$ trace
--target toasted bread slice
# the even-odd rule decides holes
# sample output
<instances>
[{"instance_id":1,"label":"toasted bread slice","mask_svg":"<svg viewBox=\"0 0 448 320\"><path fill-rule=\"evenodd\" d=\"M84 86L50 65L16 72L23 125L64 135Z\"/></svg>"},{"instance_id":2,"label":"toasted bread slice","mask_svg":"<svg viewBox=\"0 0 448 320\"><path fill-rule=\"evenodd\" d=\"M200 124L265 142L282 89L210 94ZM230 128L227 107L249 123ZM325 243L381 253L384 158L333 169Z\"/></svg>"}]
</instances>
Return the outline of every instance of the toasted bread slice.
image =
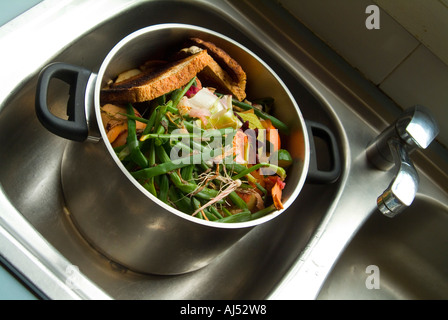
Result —
<instances>
[{"instance_id":1,"label":"toasted bread slice","mask_svg":"<svg viewBox=\"0 0 448 320\"><path fill-rule=\"evenodd\" d=\"M100 94L101 104L110 103L134 103L152 100L171 91L181 87L186 84L195 76L207 65L213 60L206 50L202 50L196 54L190 56L183 59L154 68L150 69L130 78L102 89Z\"/></svg>"},{"instance_id":2,"label":"toasted bread slice","mask_svg":"<svg viewBox=\"0 0 448 320\"><path fill-rule=\"evenodd\" d=\"M245 81L243 86L241 83L235 83L230 76L216 61L212 60L198 75L198 77L204 86L210 86L215 88L221 93L227 94L231 94L240 101L244 100L246 96L245 87Z\"/></svg>"},{"instance_id":3,"label":"toasted bread slice","mask_svg":"<svg viewBox=\"0 0 448 320\"><path fill-rule=\"evenodd\" d=\"M213 59L200 73L198 76L206 86L215 86L220 91L224 91L221 93L232 94L241 102L246 96L245 92L247 79L246 74L243 69L236 60L235 60L226 52L212 43L198 38L192 38L188 41L194 46L206 50Z\"/></svg>"},{"instance_id":4,"label":"toasted bread slice","mask_svg":"<svg viewBox=\"0 0 448 320\"><path fill-rule=\"evenodd\" d=\"M226 52L222 49L218 47L214 44L210 42L207 42L199 38L190 38L190 41L196 46L203 49L207 50L208 54L225 70L236 83L241 84L245 84L246 80L246 74L240 64L235 60Z\"/></svg>"}]
</instances>

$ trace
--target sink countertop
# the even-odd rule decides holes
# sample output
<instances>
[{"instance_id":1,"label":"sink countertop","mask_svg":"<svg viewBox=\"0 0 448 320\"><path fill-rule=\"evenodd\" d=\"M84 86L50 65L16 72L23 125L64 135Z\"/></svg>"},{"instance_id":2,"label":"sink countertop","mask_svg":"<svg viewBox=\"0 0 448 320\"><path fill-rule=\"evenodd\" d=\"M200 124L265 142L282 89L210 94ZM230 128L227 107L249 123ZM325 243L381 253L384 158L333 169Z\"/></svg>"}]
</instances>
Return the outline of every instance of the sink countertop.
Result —
<instances>
[{"instance_id":1,"label":"sink countertop","mask_svg":"<svg viewBox=\"0 0 448 320\"><path fill-rule=\"evenodd\" d=\"M0 26L4 25L21 14L34 6L43 0L22 0L20 1L4 1L0 2Z\"/></svg>"},{"instance_id":2,"label":"sink countertop","mask_svg":"<svg viewBox=\"0 0 448 320\"><path fill-rule=\"evenodd\" d=\"M33 300L37 298L21 281L16 278L14 271L7 267L6 265L0 264L0 283L2 284L0 287L0 300ZM0 26L2 26L42 1L43 0L22 0L20 1L4 1L0 2Z\"/></svg>"}]
</instances>

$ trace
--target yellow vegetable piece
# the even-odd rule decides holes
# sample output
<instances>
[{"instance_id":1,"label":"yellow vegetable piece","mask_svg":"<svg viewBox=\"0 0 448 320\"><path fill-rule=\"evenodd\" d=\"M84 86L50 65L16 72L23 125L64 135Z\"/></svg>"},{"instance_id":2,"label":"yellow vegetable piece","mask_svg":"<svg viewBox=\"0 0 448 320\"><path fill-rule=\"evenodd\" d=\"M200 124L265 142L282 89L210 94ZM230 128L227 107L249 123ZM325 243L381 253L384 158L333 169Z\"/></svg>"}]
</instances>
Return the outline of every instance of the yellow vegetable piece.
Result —
<instances>
[{"instance_id":1,"label":"yellow vegetable piece","mask_svg":"<svg viewBox=\"0 0 448 320\"><path fill-rule=\"evenodd\" d=\"M238 118L233 114L233 110L231 109L227 109L229 110L222 110L216 113L212 114L212 115L209 119L211 126L216 129L226 128L230 127L236 129L239 127Z\"/></svg>"},{"instance_id":2,"label":"yellow vegetable piece","mask_svg":"<svg viewBox=\"0 0 448 320\"><path fill-rule=\"evenodd\" d=\"M240 113L236 113L245 121L248 121L249 123L249 128L252 129L256 129L256 128L260 129L264 129L264 127L260 121L260 120L257 115L253 114L255 113L238 112Z\"/></svg>"}]
</instances>

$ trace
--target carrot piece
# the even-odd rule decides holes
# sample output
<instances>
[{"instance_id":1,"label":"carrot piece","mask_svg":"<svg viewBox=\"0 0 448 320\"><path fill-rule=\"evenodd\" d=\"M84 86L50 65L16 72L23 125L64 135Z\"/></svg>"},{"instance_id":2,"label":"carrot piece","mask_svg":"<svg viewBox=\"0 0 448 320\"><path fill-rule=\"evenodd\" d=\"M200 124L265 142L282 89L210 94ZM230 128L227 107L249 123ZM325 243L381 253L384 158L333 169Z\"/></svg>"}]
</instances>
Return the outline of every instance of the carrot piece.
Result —
<instances>
[{"instance_id":1,"label":"carrot piece","mask_svg":"<svg viewBox=\"0 0 448 320\"><path fill-rule=\"evenodd\" d=\"M265 188L270 192L274 185L277 184L278 184L281 189L284 189L285 185L286 185L280 177L276 175L271 175L273 176L265 176L264 180L265 184Z\"/></svg>"},{"instance_id":2,"label":"carrot piece","mask_svg":"<svg viewBox=\"0 0 448 320\"><path fill-rule=\"evenodd\" d=\"M235 162L239 164L244 164L248 161L245 160L245 149L247 144L248 138L246 134L241 130L238 130L235 135L233 141L233 153L235 157Z\"/></svg>"},{"instance_id":3,"label":"carrot piece","mask_svg":"<svg viewBox=\"0 0 448 320\"><path fill-rule=\"evenodd\" d=\"M272 196L274 205L275 206L277 210L283 209L283 205L281 201L282 195L282 189L278 182L272 187L271 192Z\"/></svg>"},{"instance_id":4,"label":"carrot piece","mask_svg":"<svg viewBox=\"0 0 448 320\"><path fill-rule=\"evenodd\" d=\"M236 191L236 192L241 199L246 203L249 210L253 213L262 209L264 209L264 202L260 194L255 190L251 191L248 191L244 192Z\"/></svg>"},{"instance_id":5,"label":"carrot piece","mask_svg":"<svg viewBox=\"0 0 448 320\"><path fill-rule=\"evenodd\" d=\"M252 211L256 204L256 199L254 195L249 193L244 193L236 191L236 192L241 199L247 204L249 210Z\"/></svg>"},{"instance_id":6,"label":"carrot piece","mask_svg":"<svg viewBox=\"0 0 448 320\"><path fill-rule=\"evenodd\" d=\"M112 143L118 138L121 133L126 132L127 132L127 125L123 124L118 124L120 125L116 125L109 130L107 132L107 136L110 143Z\"/></svg>"},{"instance_id":7,"label":"carrot piece","mask_svg":"<svg viewBox=\"0 0 448 320\"><path fill-rule=\"evenodd\" d=\"M101 115L103 123L109 142L116 147L122 145L126 143L127 131L127 118L124 114L126 113L126 108L118 106L111 104L105 104L101 109ZM145 130L146 124L136 120L136 130L140 131ZM134 112L136 116L141 117L137 110L134 107Z\"/></svg>"},{"instance_id":8,"label":"carrot piece","mask_svg":"<svg viewBox=\"0 0 448 320\"><path fill-rule=\"evenodd\" d=\"M116 138L113 142L111 142L113 148L119 147L126 144L127 140L128 133L127 129L127 125L126 128L122 131L121 132Z\"/></svg>"},{"instance_id":9,"label":"carrot piece","mask_svg":"<svg viewBox=\"0 0 448 320\"><path fill-rule=\"evenodd\" d=\"M257 181L262 187L265 187L265 183L264 176L260 174L259 170L254 170L256 171L252 171L251 174Z\"/></svg>"}]
</instances>

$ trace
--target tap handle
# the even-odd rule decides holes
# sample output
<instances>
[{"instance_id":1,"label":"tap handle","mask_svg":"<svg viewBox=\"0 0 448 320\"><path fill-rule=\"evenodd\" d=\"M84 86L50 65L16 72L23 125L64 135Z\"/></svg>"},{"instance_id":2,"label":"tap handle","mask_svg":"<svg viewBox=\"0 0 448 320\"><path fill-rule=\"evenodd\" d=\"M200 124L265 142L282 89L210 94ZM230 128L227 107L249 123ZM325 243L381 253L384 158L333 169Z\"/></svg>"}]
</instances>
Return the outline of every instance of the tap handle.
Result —
<instances>
[{"instance_id":1,"label":"tap handle","mask_svg":"<svg viewBox=\"0 0 448 320\"><path fill-rule=\"evenodd\" d=\"M395 122L382 131L380 135L369 144L366 151L367 157L374 166L382 170L389 170L394 166L395 162L390 151L390 147L388 143L390 139L398 139L402 143L404 148L409 154L417 148L426 149L435 138L439 131L438 125L429 109L423 106L417 105L405 110Z\"/></svg>"},{"instance_id":2,"label":"tap handle","mask_svg":"<svg viewBox=\"0 0 448 320\"><path fill-rule=\"evenodd\" d=\"M434 117L429 109L421 105L417 105L410 108L406 109L396 122L395 127L400 137L406 144L409 152L417 148L426 149L439 133L439 128Z\"/></svg>"}]
</instances>

